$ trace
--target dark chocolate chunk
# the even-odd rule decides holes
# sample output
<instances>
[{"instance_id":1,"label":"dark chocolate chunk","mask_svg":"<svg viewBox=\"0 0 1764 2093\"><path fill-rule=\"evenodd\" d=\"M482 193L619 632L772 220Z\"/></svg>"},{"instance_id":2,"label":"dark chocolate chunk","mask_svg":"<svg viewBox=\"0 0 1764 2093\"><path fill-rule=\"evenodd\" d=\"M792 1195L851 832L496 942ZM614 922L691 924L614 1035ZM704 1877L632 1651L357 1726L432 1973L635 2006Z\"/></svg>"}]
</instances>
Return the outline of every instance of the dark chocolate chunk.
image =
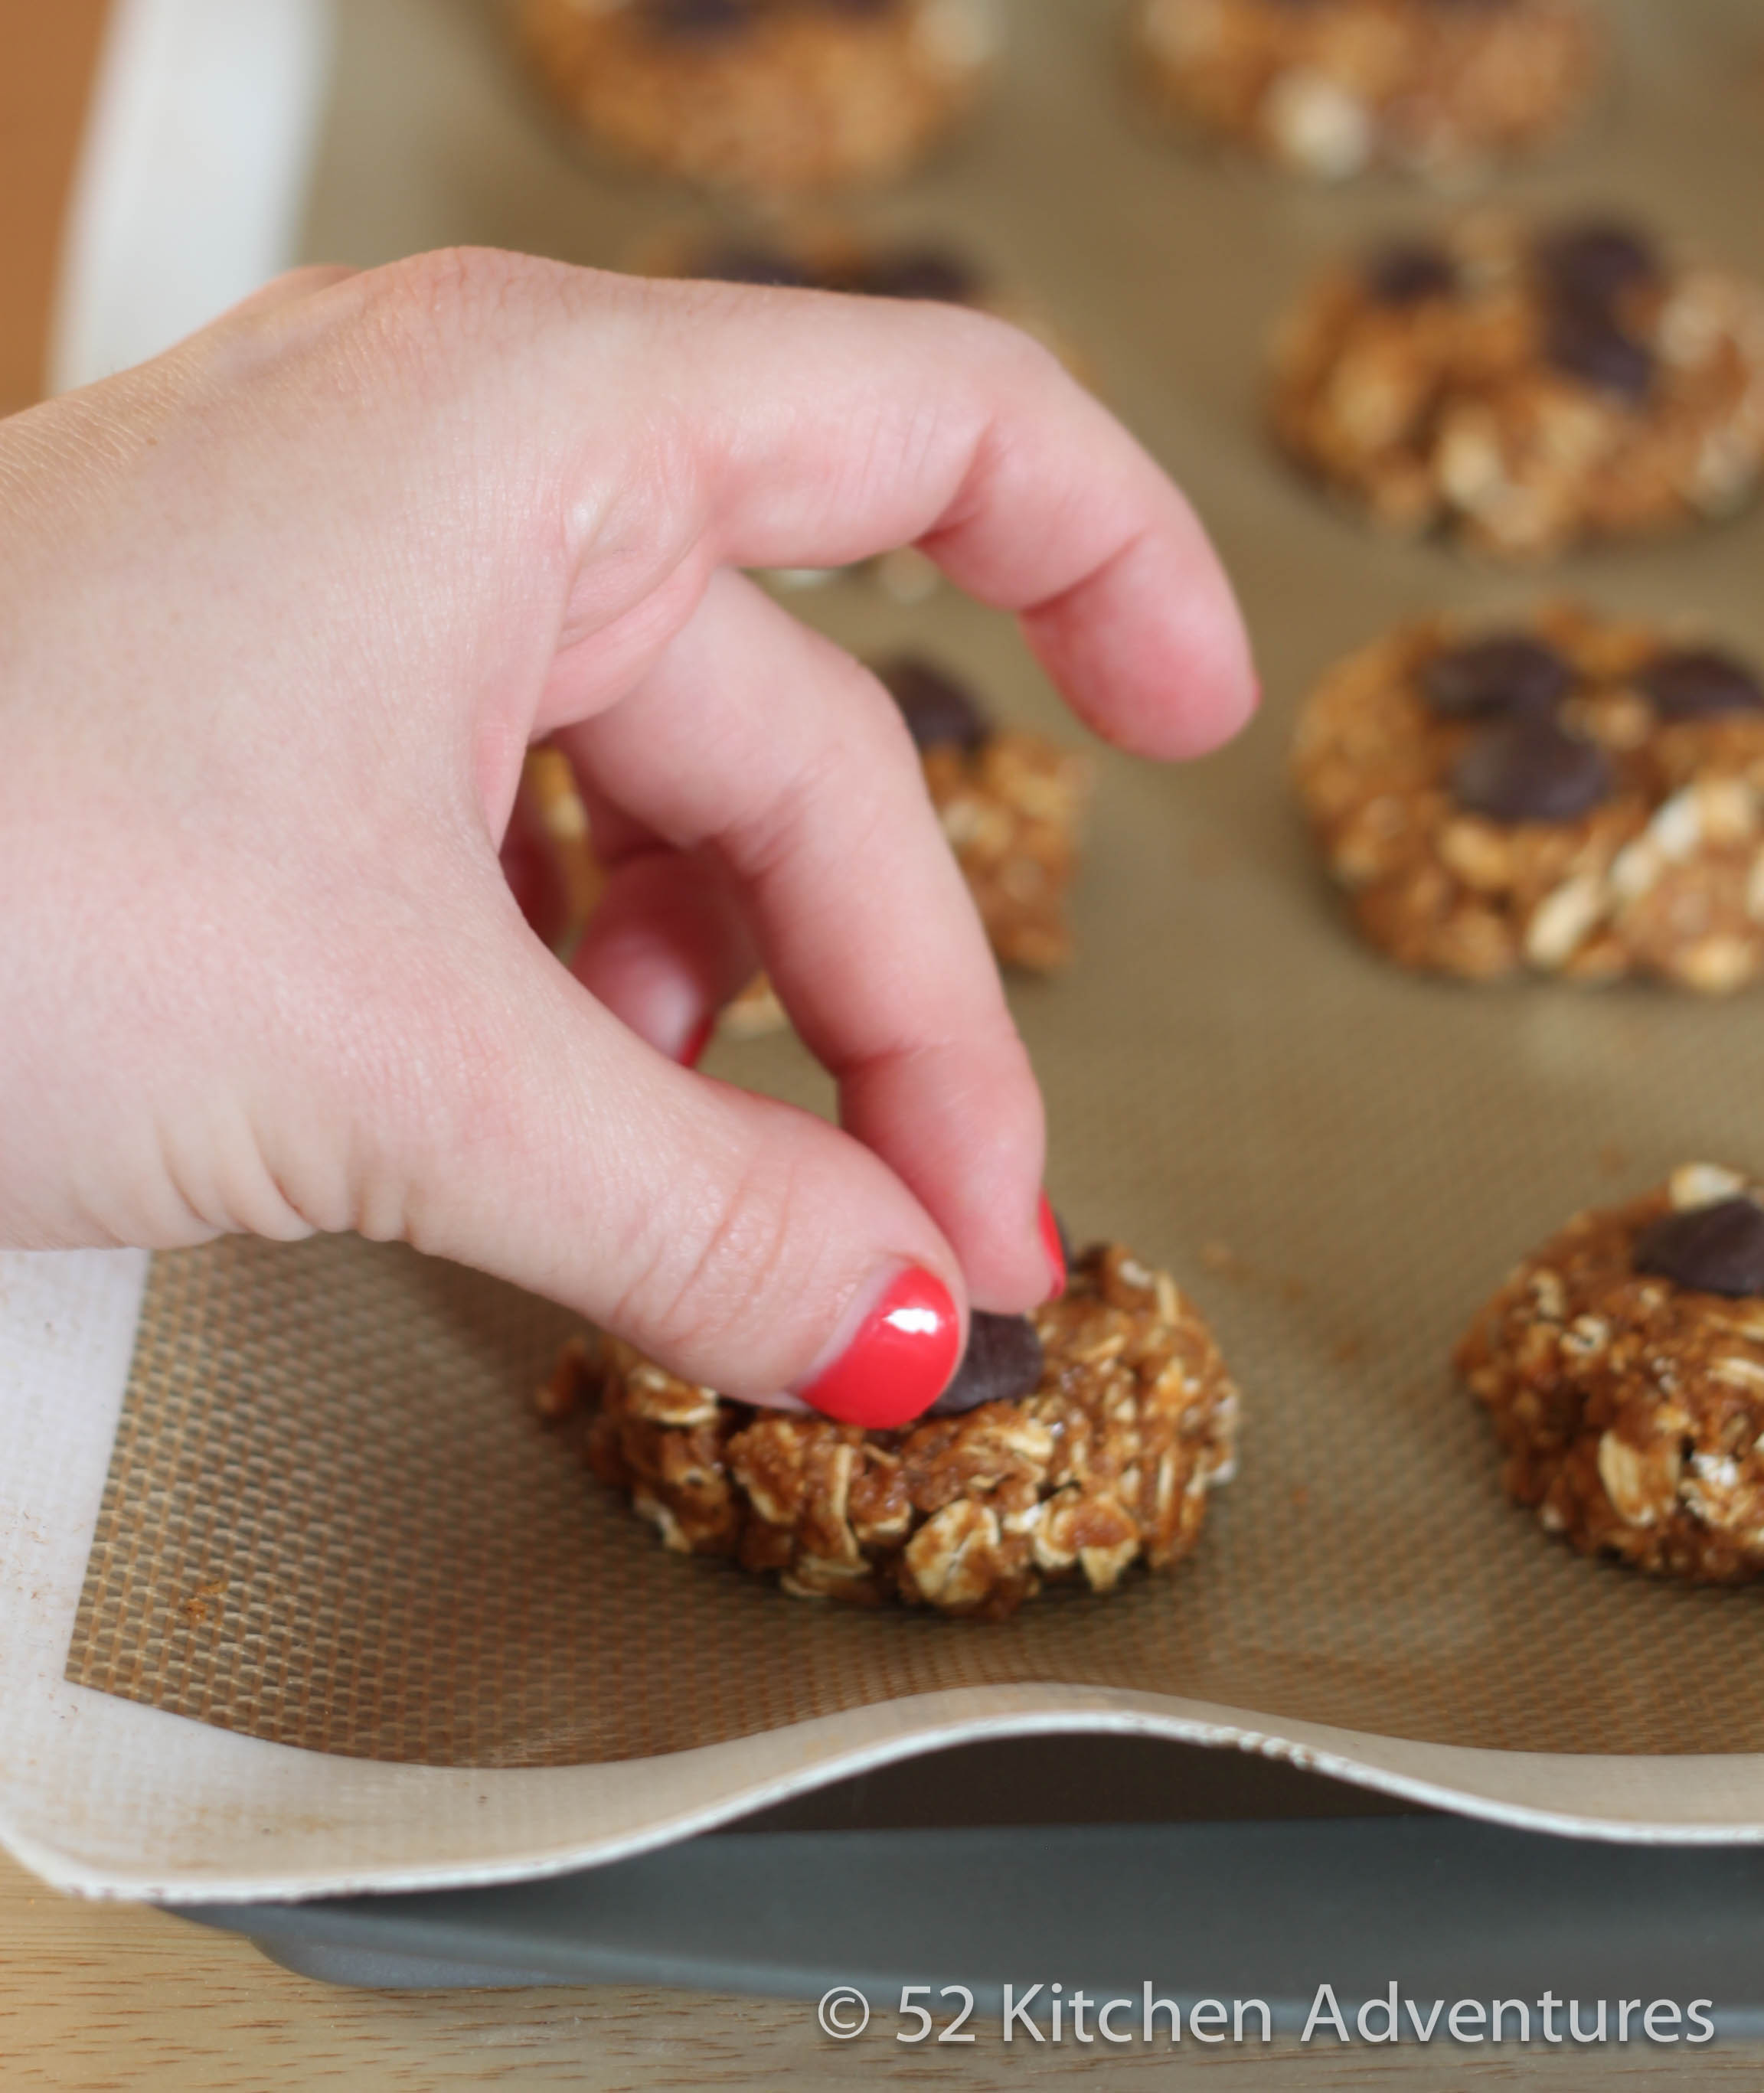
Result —
<instances>
[{"instance_id":1,"label":"dark chocolate chunk","mask_svg":"<svg viewBox=\"0 0 1764 2093\"><path fill-rule=\"evenodd\" d=\"M1601 748L1547 720L1523 719L1484 729L1469 745L1454 769L1450 786L1459 808L1503 823L1569 821L1591 810L1610 796L1614 782L1610 762Z\"/></svg>"},{"instance_id":2,"label":"dark chocolate chunk","mask_svg":"<svg viewBox=\"0 0 1764 2093\"><path fill-rule=\"evenodd\" d=\"M876 665L876 672L901 711L916 745L922 750L941 745L974 751L985 743L991 733L990 724L965 686L920 656L901 656Z\"/></svg>"},{"instance_id":3,"label":"dark chocolate chunk","mask_svg":"<svg viewBox=\"0 0 1764 2093\"><path fill-rule=\"evenodd\" d=\"M1453 720L1548 716L1571 689L1575 678L1568 663L1552 648L1527 634L1497 634L1447 648L1424 664L1419 680L1424 699L1437 714Z\"/></svg>"},{"instance_id":4,"label":"dark chocolate chunk","mask_svg":"<svg viewBox=\"0 0 1764 2093\"><path fill-rule=\"evenodd\" d=\"M1593 223L1562 230L1542 240L1536 250L1537 262L1548 289L1559 301L1607 311L1625 292L1658 283L1662 272L1658 258L1647 238L1632 229L1613 223Z\"/></svg>"},{"instance_id":5,"label":"dark chocolate chunk","mask_svg":"<svg viewBox=\"0 0 1764 2093\"><path fill-rule=\"evenodd\" d=\"M1642 1232L1633 1246L1632 1263L1636 1272L1663 1277L1688 1289L1735 1298L1764 1297L1764 1207L1743 1195L1663 1216Z\"/></svg>"},{"instance_id":6,"label":"dark chocolate chunk","mask_svg":"<svg viewBox=\"0 0 1764 2093\"><path fill-rule=\"evenodd\" d=\"M1393 245L1374 254L1366 266L1365 280L1368 292L1378 304L1399 308L1456 294L1458 284L1457 266L1445 249L1428 243L1407 242Z\"/></svg>"},{"instance_id":7,"label":"dark chocolate chunk","mask_svg":"<svg viewBox=\"0 0 1764 2093\"><path fill-rule=\"evenodd\" d=\"M1666 720L1684 720L1732 712L1764 710L1764 689L1755 674L1735 657L1711 648L1669 651L1658 656L1640 676L1640 686Z\"/></svg>"},{"instance_id":8,"label":"dark chocolate chunk","mask_svg":"<svg viewBox=\"0 0 1764 2093\"><path fill-rule=\"evenodd\" d=\"M817 288L816 280L800 262L783 252L757 244L746 245L732 243L709 248L693 258L689 274L701 280L767 287L791 288Z\"/></svg>"},{"instance_id":9,"label":"dark chocolate chunk","mask_svg":"<svg viewBox=\"0 0 1764 2093\"><path fill-rule=\"evenodd\" d=\"M717 40L741 32L751 25L755 11L753 0L641 0L639 19L644 27L655 34L686 40Z\"/></svg>"},{"instance_id":10,"label":"dark chocolate chunk","mask_svg":"<svg viewBox=\"0 0 1764 2093\"><path fill-rule=\"evenodd\" d=\"M1651 389L1656 366L1651 349L1629 335L1606 311L1593 306L1565 301L1550 314L1546 327L1545 351L1554 368L1611 396L1635 405L1644 401Z\"/></svg>"},{"instance_id":11,"label":"dark chocolate chunk","mask_svg":"<svg viewBox=\"0 0 1764 2093\"><path fill-rule=\"evenodd\" d=\"M1041 1381L1044 1366L1043 1346L1034 1324L1025 1316L999 1315L974 1310L971 1315L969 1347L951 1384L927 1414L934 1417L962 1414L993 1401L1015 1401L1034 1392Z\"/></svg>"},{"instance_id":12,"label":"dark chocolate chunk","mask_svg":"<svg viewBox=\"0 0 1764 2093\"><path fill-rule=\"evenodd\" d=\"M945 249L927 246L879 254L855 274L850 288L867 295L959 304L971 302L979 295L982 287L977 272L961 257Z\"/></svg>"}]
</instances>

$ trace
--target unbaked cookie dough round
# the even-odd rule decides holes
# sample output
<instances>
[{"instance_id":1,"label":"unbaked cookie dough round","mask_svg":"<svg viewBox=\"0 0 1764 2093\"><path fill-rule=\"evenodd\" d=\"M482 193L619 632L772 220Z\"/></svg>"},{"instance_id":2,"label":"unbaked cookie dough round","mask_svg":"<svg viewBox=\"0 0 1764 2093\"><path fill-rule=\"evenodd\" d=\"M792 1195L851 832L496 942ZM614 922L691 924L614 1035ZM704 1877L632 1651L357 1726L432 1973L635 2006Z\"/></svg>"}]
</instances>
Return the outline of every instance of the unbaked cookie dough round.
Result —
<instances>
[{"instance_id":1,"label":"unbaked cookie dough round","mask_svg":"<svg viewBox=\"0 0 1764 2093\"><path fill-rule=\"evenodd\" d=\"M1558 130L1581 107L1597 70L1601 41L1586 0L1138 0L1133 18L1135 57L1151 93L1166 111L1203 133L1236 143L1309 177L1337 180L1376 167L1444 175L1517 153Z\"/></svg>"},{"instance_id":2,"label":"unbaked cookie dough round","mask_svg":"<svg viewBox=\"0 0 1764 2093\"><path fill-rule=\"evenodd\" d=\"M1764 972L1764 684L1751 664L1705 640L1551 605L1526 624L1466 627L1441 618L1411 624L1355 654L1327 674L1302 708L1292 756L1295 786L1328 866L1365 936L1400 964L1486 982L1528 972L1588 982L1642 975L1710 994L1738 990Z\"/></svg>"},{"instance_id":3,"label":"unbaked cookie dough round","mask_svg":"<svg viewBox=\"0 0 1764 2093\"><path fill-rule=\"evenodd\" d=\"M1036 302L998 281L993 271L975 255L945 239L885 238L824 223L789 230L677 232L659 241L639 258L642 274L953 305L992 315L1016 326L1053 351L1076 377L1088 378L1081 354Z\"/></svg>"},{"instance_id":4,"label":"unbaked cookie dough round","mask_svg":"<svg viewBox=\"0 0 1764 2093\"><path fill-rule=\"evenodd\" d=\"M1669 255L1632 228L1597 221L1537 228L1486 216L1462 223L1435 239L1398 243L1329 271L1307 292L1279 334L1272 363L1268 411L1277 442L1307 474L1375 524L1403 536L1440 534L1480 552L1515 561L1547 561L1580 541L1645 537L1736 512L1753 496L1764 468L1764 292L1727 272Z\"/></svg>"},{"instance_id":5,"label":"unbaked cookie dough round","mask_svg":"<svg viewBox=\"0 0 1764 2093\"><path fill-rule=\"evenodd\" d=\"M720 187L769 193L811 192L895 177L914 164L972 104L990 67L999 20L995 0L518 0L519 32L538 73L564 111L599 147L631 164Z\"/></svg>"},{"instance_id":6,"label":"unbaked cookie dough round","mask_svg":"<svg viewBox=\"0 0 1764 2093\"><path fill-rule=\"evenodd\" d=\"M1726 1168L1697 1164L1675 1172L1668 1186L1617 1208L1584 1213L1521 1264L1478 1318L1457 1352L1459 1372L1489 1414L1506 1454L1504 1482L1512 1497L1584 1553L1610 1554L1645 1571L1701 1582L1743 1582L1764 1571L1764 1190Z\"/></svg>"},{"instance_id":7,"label":"unbaked cookie dough round","mask_svg":"<svg viewBox=\"0 0 1764 2093\"><path fill-rule=\"evenodd\" d=\"M552 1419L586 1418L586 1457L595 1475L626 1494L672 1550L730 1558L750 1572L774 1575L791 1595L871 1606L899 1601L950 1614L1004 1618L1050 1584L1080 1581L1098 1593L1114 1591L1133 1566L1164 1570L1189 1554L1200 1536L1208 1492L1233 1473L1238 1395L1205 1322L1168 1275L1142 1267L1120 1246L1096 1246L1075 1262L1065 1294L1029 1319L975 1315L968 1356L952 1386L927 1416L904 1430L878 1432L735 1402L670 1375L616 1339L601 1337L571 1346L540 1398Z\"/></svg>"}]
</instances>

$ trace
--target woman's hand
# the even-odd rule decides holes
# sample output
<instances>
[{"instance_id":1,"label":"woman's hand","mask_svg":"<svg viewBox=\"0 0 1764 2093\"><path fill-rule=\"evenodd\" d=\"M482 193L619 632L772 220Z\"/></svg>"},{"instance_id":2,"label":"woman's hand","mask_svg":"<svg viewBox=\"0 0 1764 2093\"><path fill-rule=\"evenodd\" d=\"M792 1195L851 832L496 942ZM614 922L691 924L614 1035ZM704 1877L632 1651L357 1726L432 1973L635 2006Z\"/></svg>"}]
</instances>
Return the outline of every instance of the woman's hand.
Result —
<instances>
[{"instance_id":1,"label":"woman's hand","mask_svg":"<svg viewBox=\"0 0 1764 2093\"><path fill-rule=\"evenodd\" d=\"M1013 1312L1046 1297L1041 1103L972 906L930 809L904 727L873 679L739 576L744 566L834 566L911 541L973 596L1017 610L1038 656L1081 716L1111 740L1153 758L1198 753L1235 730L1254 704L1248 651L1228 587L1192 514L1158 469L1047 353L1002 324L943 307L626 279L494 253L450 253L358 275L305 271L154 363L0 424L0 1241L15 1246L191 1244L231 1230L284 1238L349 1228L479 1265L574 1306L684 1374L752 1398L789 1390L858 1422L896 1421L926 1406L954 1367L965 1302ZM571 975L526 927L497 863L527 744L544 734L568 752L613 869L608 894ZM759 961L840 1091L843 1129L691 1073L678 1058Z\"/></svg>"}]
</instances>

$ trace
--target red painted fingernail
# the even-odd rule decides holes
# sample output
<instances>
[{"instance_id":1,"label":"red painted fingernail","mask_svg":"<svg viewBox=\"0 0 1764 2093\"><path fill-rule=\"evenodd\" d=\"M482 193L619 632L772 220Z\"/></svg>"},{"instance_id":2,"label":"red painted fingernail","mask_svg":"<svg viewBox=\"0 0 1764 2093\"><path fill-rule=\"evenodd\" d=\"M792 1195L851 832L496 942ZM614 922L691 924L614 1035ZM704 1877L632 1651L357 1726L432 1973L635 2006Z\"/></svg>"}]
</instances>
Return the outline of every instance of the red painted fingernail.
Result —
<instances>
[{"instance_id":1,"label":"red painted fingernail","mask_svg":"<svg viewBox=\"0 0 1764 2093\"><path fill-rule=\"evenodd\" d=\"M959 1363L960 1318L952 1297L941 1281L921 1268L908 1268L899 1272L834 1362L796 1392L810 1406L834 1420L869 1429L893 1428L908 1423L926 1410L947 1387Z\"/></svg>"},{"instance_id":2,"label":"red painted fingernail","mask_svg":"<svg viewBox=\"0 0 1764 2093\"><path fill-rule=\"evenodd\" d=\"M715 1029L716 1018L713 1015L705 1018L689 1035L679 1051L678 1059L680 1064L688 1069L696 1069L707 1049Z\"/></svg>"},{"instance_id":3,"label":"red painted fingernail","mask_svg":"<svg viewBox=\"0 0 1764 2093\"><path fill-rule=\"evenodd\" d=\"M1038 1213L1040 1233L1053 1276L1053 1285L1048 1299L1058 1298L1065 1291L1068 1281L1068 1268L1059 1224L1045 1190L1041 1195Z\"/></svg>"}]
</instances>

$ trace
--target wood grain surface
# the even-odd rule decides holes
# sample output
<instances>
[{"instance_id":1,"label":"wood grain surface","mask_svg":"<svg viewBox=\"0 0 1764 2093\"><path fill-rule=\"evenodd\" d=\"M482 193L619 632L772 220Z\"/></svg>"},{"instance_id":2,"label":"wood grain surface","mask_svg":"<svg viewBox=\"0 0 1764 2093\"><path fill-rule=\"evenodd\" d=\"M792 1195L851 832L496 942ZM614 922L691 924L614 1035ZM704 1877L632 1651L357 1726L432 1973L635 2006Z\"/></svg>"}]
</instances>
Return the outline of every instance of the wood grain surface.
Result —
<instances>
[{"instance_id":1,"label":"wood grain surface","mask_svg":"<svg viewBox=\"0 0 1764 2093\"><path fill-rule=\"evenodd\" d=\"M1006 2047L986 2031L967 2050L906 2051L883 2026L845 2045L820 2034L809 2005L623 1987L382 1994L335 1990L281 1971L245 1944L146 1909L77 1903L42 1887L0 1856L0 2088L176 2089L176 2093L328 2093L335 2088L427 2089L471 2086L569 2086L581 2093L661 2093L661 2089L904 2087L1004 2090L1079 2082L1133 2091L1209 2079L1224 2093L1299 2093L1299 2089L1545 2087L1551 2093L1653 2093L1658 2088L1757 2089L1764 2081L1764 2046L1700 2052L1503 2050L1480 2056L1445 2044L1394 2050L1304 2048L1289 2040L1265 2051L1213 2052Z\"/></svg>"}]
</instances>

